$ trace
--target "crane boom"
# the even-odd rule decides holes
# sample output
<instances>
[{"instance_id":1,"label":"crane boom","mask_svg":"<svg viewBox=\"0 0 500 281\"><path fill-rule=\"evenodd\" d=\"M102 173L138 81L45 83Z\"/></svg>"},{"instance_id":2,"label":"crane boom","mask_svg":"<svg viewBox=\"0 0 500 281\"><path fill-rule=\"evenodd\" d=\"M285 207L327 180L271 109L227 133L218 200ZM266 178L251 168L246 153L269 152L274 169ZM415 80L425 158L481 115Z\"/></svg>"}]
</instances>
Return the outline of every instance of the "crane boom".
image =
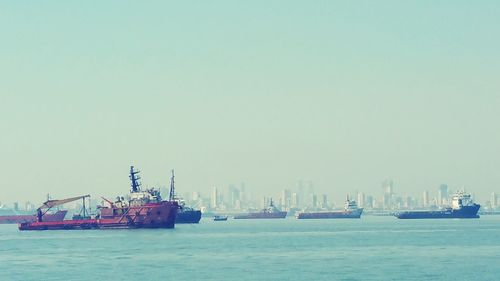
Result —
<instances>
[{"instance_id":1,"label":"crane boom","mask_svg":"<svg viewBox=\"0 0 500 281\"><path fill-rule=\"evenodd\" d=\"M65 199L57 200L48 200L42 204L43 205L38 208L40 209L49 209L56 206L71 202L89 197L91 196L89 195L82 195L84 196L79 196Z\"/></svg>"}]
</instances>

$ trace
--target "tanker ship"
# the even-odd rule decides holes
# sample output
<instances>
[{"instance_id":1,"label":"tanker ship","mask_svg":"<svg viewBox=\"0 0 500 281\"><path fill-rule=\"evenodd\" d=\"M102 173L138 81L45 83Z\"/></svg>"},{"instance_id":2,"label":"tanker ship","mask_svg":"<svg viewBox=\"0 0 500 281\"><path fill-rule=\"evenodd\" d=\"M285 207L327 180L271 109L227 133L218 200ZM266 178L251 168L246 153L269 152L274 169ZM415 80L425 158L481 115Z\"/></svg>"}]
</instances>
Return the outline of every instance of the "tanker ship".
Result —
<instances>
[{"instance_id":1,"label":"tanker ship","mask_svg":"<svg viewBox=\"0 0 500 281\"><path fill-rule=\"evenodd\" d=\"M443 209L439 210L419 211L407 211L396 213L395 216L400 219L433 219L456 218L479 218L478 212L480 207L480 205L473 202L470 194L463 192L458 192L452 196L452 203L451 207L447 207Z\"/></svg>"},{"instance_id":2,"label":"tanker ship","mask_svg":"<svg viewBox=\"0 0 500 281\"><path fill-rule=\"evenodd\" d=\"M139 181L138 170L137 172L132 165L130 169L131 190L127 199L118 196L117 201L113 202L107 199L103 198L110 206L102 206L98 208L98 213L94 216L87 213L85 205L89 195L80 196L61 200L49 200L37 209L37 220L34 222L19 223L19 230L58 230L81 229L122 229L145 228L174 228L175 222L175 216L177 212L178 206L176 202L162 201L159 190L153 188L149 189L141 189ZM45 221L43 215L52 208L75 200L82 200L83 208L83 214L75 215L72 220L52 221Z\"/></svg>"},{"instance_id":3,"label":"tanker ship","mask_svg":"<svg viewBox=\"0 0 500 281\"><path fill-rule=\"evenodd\" d=\"M196 210L190 207L186 206L184 201L177 197L175 193L174 178L174 170L172 170L170 186L169 201L178 203L179 207L177 211L175 223L180 224L188 224L199 223L201 216L201 210Z\"/></svg>"},{"instance_id":4,"label":"tanker ship","mask_svg":"<svg viewBox=\"0 0 500 281\"><path fill-rule=\"evenodd\" d=\"M271 198L269 207L268 207L264 209L259 212L251 212L244 214L239 214L234 216L234 219L281 219L286 217L287 213L286 211L281 211L276 208L273 204L273 202Z\"/></svg>"},{"instance_id":5,"label":"tanker ship","mask_svg":"<svg viewBox=\"0 0 500 281\"><path fill-rule=\"evenodd\" d=\"M351 200L350 201L348 196L345 203L344 210L338 211L332 211L310 212L301 212L296 215L297 219L327 219L350 218L360 218L364 208L359 208L355 201Z\"/></svg>"}]
</instances>

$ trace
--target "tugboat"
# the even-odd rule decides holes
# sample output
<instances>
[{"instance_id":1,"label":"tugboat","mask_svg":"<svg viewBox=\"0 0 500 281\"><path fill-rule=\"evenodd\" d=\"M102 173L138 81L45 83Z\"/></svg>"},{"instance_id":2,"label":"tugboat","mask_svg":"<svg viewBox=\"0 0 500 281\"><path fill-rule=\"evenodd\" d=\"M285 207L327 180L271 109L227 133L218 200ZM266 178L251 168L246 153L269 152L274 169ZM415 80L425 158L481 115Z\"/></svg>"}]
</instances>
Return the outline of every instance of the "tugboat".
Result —
<instances>
[{"instance_id":1,"label":"tugboat","mask_svg":"<svg viewBox=\"0 0 500 281\"><path fill-rule=\"evenodd\" d=\"M175 196L174 175L174 170L172 170L172 173L170 187L169 200L173 202L176 201L179 206L176 217L176 224L192 224L199 223L201 216L201 210L195 210L191 207L185 206L185 202L179 198Z\"/></svg>"},{"instance_id":2,"label":"tugboat","mask_svg":"<svg viewBox=\"0 0 500 281\"><path fill-rule=\"evenodd\" d=\"M44 221L43 214L52 208L59 205L81 199L83 200L83 208L85 211L85 199L91 197L87 195L60 200L47 200L37 211L37 221L33 222L19 223L19 230L57 230L80 229L122 229L145 228L174 228L175 222L175 217L178 207L177 202L165 201L161 200L160 191L153 188L141 190L140 186L138 172L131 166L130 171L131 189L128 201L119 196L116 202L105 199L109 206L105 207L99 207L98 214L92 217L84 211L82 216L77 215L70 220L54 221L56 222Z\"/></svg>"},{"instance_id":3,"label":"tugboat","mask_svg":"<svg viewBox=\"0 0 500 281\"><path fill-rule=\"evenodd\" d=\"M340 211L334 211L312 212L301 212L296 215L297 219L327 219L348 218L355 218L359 219L363 211L363 208L359 208L354 200L349 200L349 196L347 196L345 201L344 210Z\"/></svg>"},{"instance_id":4,"label":"tugboat","mask_svg":"<svg viewBox=\"0 0 500 281\"><path fill-rule=\"evenodd\" d=\"M228 217L227 215L215 215L213 218L214 221L227 221Z\"/></svg>"},{"instance_id":5,"label":"tugboat","mask_svg":"<svg viewBox=\"0 0 500 281\"><path fill-rule=\"evenodd\" d=\"M463 191L457 193L453 195L452 200L452 207L447 207L441 210L417 211L407 211L396 213L395 216L399 219L432 219L455 218L479 218L478 212L480 207L480 205L473 202L471 195Z\"/></svg>"},{"instance_id":6,"label":"tugboat","mask_svg":"<svg viewBox=\"0 0 500 281\"><path fill-rule=\"evenodd\" d=\"M251 212L244 214L239 214L234 216L234 219L281 219L286 217L287 213L286 211L281 211L276 208L273 204L273 202L271 198L269 207L268 207L264 209L259 212Z\"/></svg>"}]
</instances>

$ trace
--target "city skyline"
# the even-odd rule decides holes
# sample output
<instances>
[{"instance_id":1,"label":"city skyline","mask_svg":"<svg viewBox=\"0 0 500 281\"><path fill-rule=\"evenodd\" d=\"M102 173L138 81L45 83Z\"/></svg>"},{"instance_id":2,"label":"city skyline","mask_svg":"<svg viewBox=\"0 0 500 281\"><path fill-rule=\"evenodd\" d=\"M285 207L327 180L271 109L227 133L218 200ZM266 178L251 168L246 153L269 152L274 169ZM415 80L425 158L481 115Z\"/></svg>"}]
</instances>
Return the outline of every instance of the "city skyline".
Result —
<instances>
[{"instance_id":1,"label":"city skyline","mask_svg":"<svg viewBox=\"0 0 500 281\"><path fill-rule=\"evenodd\" d=\"M272 200L283 210L293 208L298 210L308 208L329 209L342 207L346 198L357 201L360 206L368 209L389 210L395 210L419 208L425 208L450 205L451 196L457 191L467 191L471 193L475 200L482 203L486 210L497 207L498 193L494 191L482 197L478 196L473 192L464 188L454 189L446 184L440 184L433 188L422 190L421 194L411 194L404 192L398 192L398 187L392 179L385 179L381 183L379 192L371 192L364 190L349 191L343 194L332 191L325 192L316 190L313 181L301 180L296 182L295 186L282 189L278 192L256 193L243 181L238 184L229 184L225 186L213 186L209 189L191 190L176 189L177 196L196 207L206 209L228 211L255 209L258 207L262 208ZM32 209L38 204L46 200L28 200L24 199L7 202L0 200L0 205L22 209ZM163 198L167 198L170 189L169 185L162 185L150 186L142 183L142 177L140 181L142 188L156 188L161 191ZM103 194L93 195L93 201L98 202ZM60 199L64 197L58 197L51 194L51 199ZM110 200L114 198L106 195ZM127 192L121 193L126 196Z\"/></svg>"}]
</instances>

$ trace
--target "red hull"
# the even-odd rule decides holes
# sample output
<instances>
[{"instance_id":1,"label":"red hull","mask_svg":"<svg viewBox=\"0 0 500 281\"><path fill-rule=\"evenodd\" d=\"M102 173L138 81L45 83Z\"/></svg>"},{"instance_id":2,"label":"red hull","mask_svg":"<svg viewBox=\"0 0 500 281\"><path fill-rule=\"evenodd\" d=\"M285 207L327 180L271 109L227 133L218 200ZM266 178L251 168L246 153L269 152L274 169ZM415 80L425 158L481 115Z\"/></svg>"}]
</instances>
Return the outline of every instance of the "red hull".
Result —
<instances>
[{"instance_id":1,"label":"red hull","mask_svg":"<svg viewBox=\"0 0 500 281\"><path fill-rule=\"evenodd\" d=\"M140 206L136 206L123 208L101 208L101 217L96 219L76 220L66 220L54 222L48 222L44 221L40 222L24 223L19 224L19 230L59 230L82 229L123 229L146 228L174 228L175 222L175 218L178 207L176 202L163 201L159 203L151 203Z\"/></svg>"},{"instance_id":2,"label":"red hull","mask_svg":"<svg viewBox=\"0 0 500 281\"><path fill-rule=\"evenodd\" d=\"M36 215L11 215L7 216L0 216L0 224L14 224L21 223L34 222L37 220ZM65 216L67 212L68 211L64 210L62 211L57 211L56 213L52 214L47 214L43 215L43 221L51 222L58 221L63 221Z\"/></svg>"}]
</instances>

